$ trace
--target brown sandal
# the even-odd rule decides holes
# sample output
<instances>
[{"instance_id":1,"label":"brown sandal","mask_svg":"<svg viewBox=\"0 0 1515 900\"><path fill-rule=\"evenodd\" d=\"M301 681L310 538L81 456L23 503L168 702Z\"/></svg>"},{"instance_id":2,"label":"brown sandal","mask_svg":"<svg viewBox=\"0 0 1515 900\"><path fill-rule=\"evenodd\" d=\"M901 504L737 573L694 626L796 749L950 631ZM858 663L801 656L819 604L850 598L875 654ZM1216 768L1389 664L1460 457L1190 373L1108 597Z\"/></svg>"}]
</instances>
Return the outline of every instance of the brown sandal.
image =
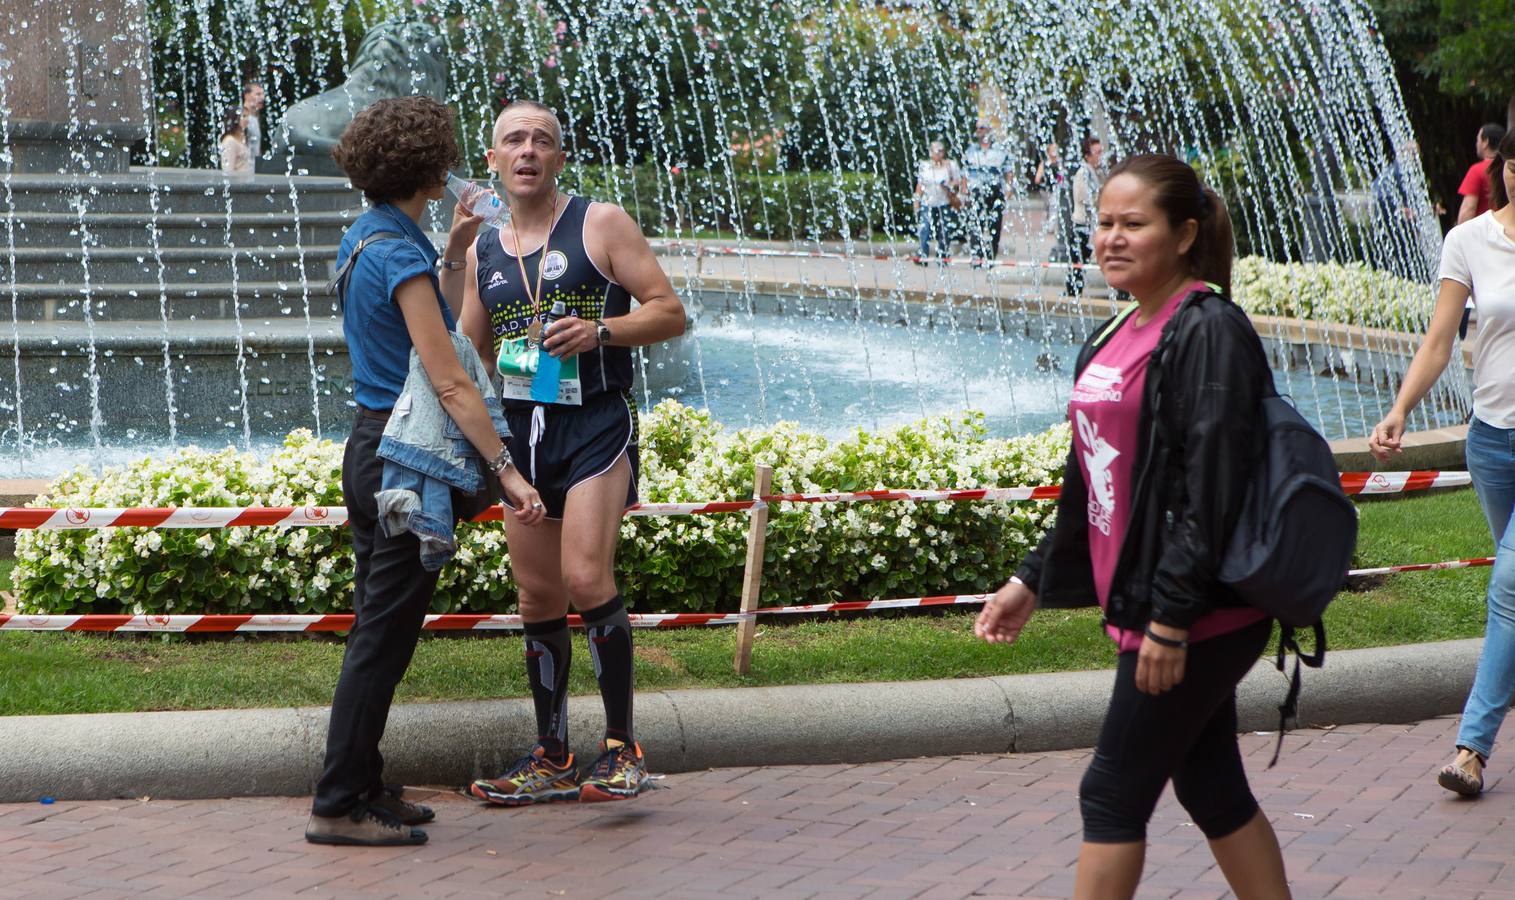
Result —
<instances>
[{"instance_id":1,"label":"brown sandal","mask_svg":"<svg viewBox=\"0 0 1515 900\"><path fill-rule=\"evenodd\" d=\"M1480 772L1476 776L1455 762L1442 768L1438 774L1437 781L1440 786L1454 793L1467 797L1475 797L1482 792L1484 784L1481 772L1487 761L1481 754L1468 750L1478 760ZM1469 748L1459 747L1460 751Z\"/></svg>"}]
</instances>

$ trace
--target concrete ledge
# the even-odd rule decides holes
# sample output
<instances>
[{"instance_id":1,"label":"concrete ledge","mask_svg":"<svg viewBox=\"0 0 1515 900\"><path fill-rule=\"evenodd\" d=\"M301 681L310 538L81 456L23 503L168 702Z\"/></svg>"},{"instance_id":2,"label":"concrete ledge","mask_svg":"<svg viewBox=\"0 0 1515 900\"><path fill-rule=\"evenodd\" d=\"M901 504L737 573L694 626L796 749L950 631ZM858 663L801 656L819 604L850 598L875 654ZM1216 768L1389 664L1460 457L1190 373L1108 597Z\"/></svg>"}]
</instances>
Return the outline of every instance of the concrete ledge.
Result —
<instances>
[{"instance_id":1,"label":"concrete ledge","mask_svg":"<svg viewBox=\"0 0 1515 900\"><path fill-rule=\"evenodd\" d=\"M1465 447L1468 425L1450 427L1418 432L1406 432L1402 442L1403 452L1388 463L1379 463L1368 450L1368 440L1366 436L1329 442L1339 470L1352 471L1466 470Z\"/></svg>"},{"instance_id":2,"label":"concrete ledge","mask_svg":"<svg viewBox=\"0 0 1515 900\"><path fill-rule=\"evenodd\" d=\"M1022 752L1088 747L1096 741L1107 703L1113 672L1095 671L951 680L642 693L637 697L636 722L639 737L656 772L680 772L710 767L871 761L929 755ZM43 796L84 800L142 796L173 798L309 794L317 778L324 745L327 709L302 708L0 718L0 802L31 801ZM1481 640L1333 652L1324 671L1305 670L1300 725L1407 722L1460 711L1471 684ZM535 739L534 719L529 699L404 705L393 709L383 746L389 777L411 783L461 785L476 776L497 773ZM1265 659L1245 679L1238 691L1240 721L1244 730L1274 730L1287 682ZM598 697L580 697L571 704L571 730L582 756L602 725Z\"/></svg>"}]
</instances>

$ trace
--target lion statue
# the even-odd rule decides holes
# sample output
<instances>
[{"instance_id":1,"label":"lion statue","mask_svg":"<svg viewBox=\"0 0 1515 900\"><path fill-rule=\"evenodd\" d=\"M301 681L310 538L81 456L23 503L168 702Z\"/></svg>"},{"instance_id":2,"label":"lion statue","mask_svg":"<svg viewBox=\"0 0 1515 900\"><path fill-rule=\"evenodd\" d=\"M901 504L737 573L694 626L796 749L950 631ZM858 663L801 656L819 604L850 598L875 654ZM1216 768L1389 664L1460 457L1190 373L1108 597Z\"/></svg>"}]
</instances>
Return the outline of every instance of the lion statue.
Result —
<instances>
[{"instance_id":1,"label":"lion statue","mask_svg":"<svg viewBox=\"0 0 1515 900\"><path fill-rule=\"evenodd\" d=\"M356 113L379 99L423 94L445 103L448 77L448 65L442 37L431 24L418 21L389 20L367 31L350 65L346 81L322 93L297 102L286 111L282 123L274 129L271 152L257 162L259 172L285 173L289 152L293 151L293 171L307 170L308 174L340 174L329 154Z\"/></svg>"}]
</instances>

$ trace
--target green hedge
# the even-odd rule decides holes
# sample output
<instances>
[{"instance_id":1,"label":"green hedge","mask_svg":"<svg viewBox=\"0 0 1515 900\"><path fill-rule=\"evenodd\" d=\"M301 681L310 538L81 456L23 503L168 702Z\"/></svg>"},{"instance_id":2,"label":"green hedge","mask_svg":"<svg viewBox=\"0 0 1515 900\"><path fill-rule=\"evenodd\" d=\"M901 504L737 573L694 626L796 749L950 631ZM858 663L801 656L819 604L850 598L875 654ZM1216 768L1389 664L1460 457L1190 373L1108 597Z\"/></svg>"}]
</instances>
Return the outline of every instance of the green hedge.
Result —
<instances>
[{"instance_id":1,"label":"green hedge","mask_svg":"<svg viewBox=\"0 0 1515 900\"><path fill-rule=\"evenodd\" d=\"M848 236L859 238L912 225L908 196L899 199L889 194L882 178L865 173L798 172L763 174L744 167L727 171L696 169L667 170L649 165L612 168L577 164L566 169L563 181L567 190L620 204L630 212L649 236L671 237L696 232L729 232L764 240L829 240Z\"/></svg>"},{"instance_id":2,"label":"green hedge","mask_svg":"<svg viewBox=\"0 0 1515 900\"><path fill-rule=\"evenodd\" d=\"M13 581L24 613L316 613L349 609L352 571L347 529L259 527L196 531L131 528L19 532ZM773 465L777 492L917 487L962 488L1043 484L1059 482L1068 442L1066 425L1040 435L1004 440L986 438L979 414L933 419L875 434L860 432L838 442L786 425L727 433L704 414L667 400L643 417L642 498L651 503L750 497L754 463ZM1045 526L1052 509L1048 503L874 503L825 506L782 504L772 512L765 562L764 602L781 603L900 597L984 590L1000 583ZM264 460L230 450L213 453L190 449L94 474L80 469L59 478L33 505L56 507L340 505L341 445L315 439L304 430L291 434L282 449ZM714 611L734 609L739 599L748 518L734 515L628 518L623 522L617 574L630 605L641 611ZM514 587L499 523L461 525L458 556L444 570L433 605L435 612L513 611Z\"/></svg>"}]
</instances>

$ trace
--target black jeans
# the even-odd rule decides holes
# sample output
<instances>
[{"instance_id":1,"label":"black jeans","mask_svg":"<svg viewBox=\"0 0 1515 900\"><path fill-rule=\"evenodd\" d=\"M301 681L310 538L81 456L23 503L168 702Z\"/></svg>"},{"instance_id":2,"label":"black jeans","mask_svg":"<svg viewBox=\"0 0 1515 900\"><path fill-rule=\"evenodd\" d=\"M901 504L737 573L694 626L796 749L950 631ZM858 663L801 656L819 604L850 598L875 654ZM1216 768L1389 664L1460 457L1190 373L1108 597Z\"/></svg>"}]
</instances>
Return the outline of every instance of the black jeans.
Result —
<instances>
[{"instance_id":1,"label":"black jeans","mask_svg":"<svg viewBox=\"0 0 1515 900\"><path fill-rule=\"evenodd\" d=\"M991 261L998 257L1005 206L1003 187L997 183L986 188L975 189L972 193L972 223L969 236L970 256Z\"/></svg>"},{"instance_id":2,"label":"black jeans","mask_svg":"<svg viewBox=\"0 0 1515 900\"><path fill-rule=\"evenodd\" d=\"M1249 822L1259 809L1247 782L1238 746L1235 687L1257 661L1271 634L1272 620L1264 620L1239 630L1189 645L1183 680L1168 692L1154 696L1137 691L1134 681L1138 652L1120 653L1114 690L1096 750L1079 788L1085 842L1120 843L1145 840L1147 823L1167 782L1171 778L1176 796L1206 838L1217 839L1229 835Z\"/></svg>"},{"instance_id":3,"label":"black jeans","mask_svg":"<svg viewBox=\"0 0 1515 900\"><path fill-rule=\"evenodd\" d=\"M1092 258L1092 250L1090 246L1090 229L1086 226L1074 224L1070 230L1068 250L1069 266L1065 280L1065 296L1081 297L1084 289L1084 270L1081 266Z\"/></svg>"},{"instance_id":4,"label":"black jeans","mask_svg":"<svg viewBox=\"0 0 1515 900\"><path fill-rule=\"evenodd\" d=\"M378 749L396 687L411 661L439 574L426 572L420 564L418 540L409 532L386 538L378 522L375 495L381 487L383 463L376 454L386 422L360 411L344 451L342 484L352 537L355 562L353 601L355 623L347 639L342 668L332 703L323 773L317 784L313 810L319 816L341 816L382 792L382 757Z\"/></svg>"}]
</instances>

